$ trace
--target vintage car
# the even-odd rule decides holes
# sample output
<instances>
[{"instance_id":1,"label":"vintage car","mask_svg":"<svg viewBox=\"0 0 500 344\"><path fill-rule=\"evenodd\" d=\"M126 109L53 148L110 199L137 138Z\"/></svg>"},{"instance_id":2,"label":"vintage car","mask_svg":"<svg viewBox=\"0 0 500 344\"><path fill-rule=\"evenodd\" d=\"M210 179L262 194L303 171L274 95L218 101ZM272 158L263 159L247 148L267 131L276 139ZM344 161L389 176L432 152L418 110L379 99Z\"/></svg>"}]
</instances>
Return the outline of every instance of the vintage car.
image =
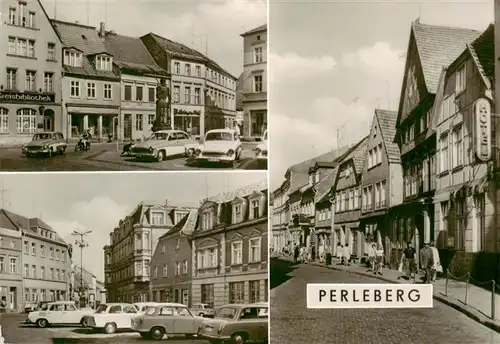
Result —
<instances>
[{"instance_id":1,"label":"vintage car","mask_svg":"<svg viewBox=\"0 0 500 344\"><path fill-rule=\"evenodd\" d=\"M41 328L45 328L51 325L67 325L82 324L85 317L93 313L95 310L86 310L78 309L73 301L59 301L55 302L49 302L42 309L28 313L26 323L31 324L35 324Z\"/></svg>"},{"instance_id":2,"label":"vintage car","mask_svg":"<svg viewBox=\"0 0 500 344\"><path fill-rule=\"evenodd\" d=\"M91 328L97 331L103 331L107 334L112 334L120 330L129 330L132 326L132 318L138 316L137 309L132 304L124 303L108 303L106 304L100 304L94 314L84 317L82 325L87 328Z\"/></svg>"},{"instance_id":3,"label":"vintage car","mask_svg":"<svg viewBox=\"0 0 500 344\"><path fill-rule=\"evenodd\" d=\"M263 135L260 142L254 151L260 168L267 168L268 154L268 131L266 130Z\"/></svg>"},{"instance_id":4,"label":"vintage car","mask_svg":"<svg viewBox=\"0 0 500 344\"><path fill-rule=\"evenodd\" d=\"M242 144L236 131L229 129L217 129L208 131L205 136L203 142L195 152L196 160L199 164L206 163L219 163L230 164L234 167L239 159L240 159L242 150Z\"/></svg>"},{"instance_id":5,"label":"vintage car","mask_svg":"<svg viewBox=\"0 0 500 344\"><path fill-rule=\"evenodd\" d=\"M266 343L268 340L268 304L262 303L254 304L229 304L223 306L217 310L213 319L205 319L202 324L198 333L198 337L207 340L212 344L229 342L237 344L248 343Z\"/></svg>"},{"instance_id":6,"label":"vintage car","mask_svg":"<svg viewBox=\"0 0 500 344\"><path fill-rule=\"evenodd\" d=\"M207 304L199 303L198 304L194 304L190 309L191 313L198 316L203 317L213 317L216 311Z\"/></svg>"},{"instance_id":7,"label":"vintage car","mask_svg":"<svg viewBox=\"0 0 500 344\"><path fill-rule=\"evenodd\" d=\"M137 160L155 160L159 162L163 161L167 157L177 156L186 154L185 147L189 142L197 142L189 138L188 134L186 132L177 130L160 130L155 132L147 139L142 142L133 144L130 148L130 155L134 156Z\"/></svg>"},{"instance_id":8,"label":"vintage car","mask_svg":"<svg viewBox=\"0 0 500 344\"><path fill-rule=\"evenodd\" d=\"M155 306L159 304L156 302L137 302L139 303L134 303L133 305L136 309L138 313L138 315L143 314L144 314L147 309Z\"/></svg>"},{"instance_id":9,"label":"vintage car","mask_svg":"<svg viewBox=\"0 0 500 344\"><path fill-rule=\"evenodd\" d=\"M27 157L31 157L37 155L45 155L52 156L58 154L63 154L67 148L67 144L62 133L58 132L40 132L42 133L37 133L32 137L32 141L22 146L22 154Z\"/></svg>"},{"instance_id":10,"label":"vintage car","mask_svg":"<svg viewBox=\"0 0 500 344\"><path fill-rule=\"evenodd\" d=\"M177 303L163 303L154 307L148 308L144 314L132 320L132 329L140 334L143 338L155 340L160 340L166 337L180 335L193 336L197 334L203 319L202 317L193 315L185 305Z\"/></svg>"}]
</instances>

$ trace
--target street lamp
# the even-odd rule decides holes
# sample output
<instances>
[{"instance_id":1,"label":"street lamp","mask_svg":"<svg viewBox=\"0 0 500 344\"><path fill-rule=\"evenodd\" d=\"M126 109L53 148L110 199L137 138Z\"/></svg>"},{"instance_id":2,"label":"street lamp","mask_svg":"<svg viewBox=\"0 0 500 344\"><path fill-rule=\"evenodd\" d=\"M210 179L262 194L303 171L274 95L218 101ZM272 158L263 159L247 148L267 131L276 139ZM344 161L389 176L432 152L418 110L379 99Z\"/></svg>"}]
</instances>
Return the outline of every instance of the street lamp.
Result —
<instances>
[{"instance_id":1,"label":"street lamp","mask_svg":"<svg viewBox=\"0 0 500 344\"><path fill-rule=\"evenodd\" d=\"M333 260L334 250L336 250L335 240L335 231L334 227L335 223L335 213L336 199L334 193L329 199L329 201L331 205L331 234L330 243L332 258Z\"/></svg>"},{"instance_id":2,"label":"street lamp","mask_svg":"<svg viewBox=\"0 0 500 344\"><path fill-rule=\"evenodd\" d=\"M84 239L85 235L86 236L93 232L91 230L83 231L74 230L72 234L72 235L81 237L80 238L80 240L75 240L75 244L79 246L81 251L81 257L80 268L81 272L80 281L80 289L83 294L83 250L85 247L89 247L89 245Z\"/></svg>"}]
</instances>

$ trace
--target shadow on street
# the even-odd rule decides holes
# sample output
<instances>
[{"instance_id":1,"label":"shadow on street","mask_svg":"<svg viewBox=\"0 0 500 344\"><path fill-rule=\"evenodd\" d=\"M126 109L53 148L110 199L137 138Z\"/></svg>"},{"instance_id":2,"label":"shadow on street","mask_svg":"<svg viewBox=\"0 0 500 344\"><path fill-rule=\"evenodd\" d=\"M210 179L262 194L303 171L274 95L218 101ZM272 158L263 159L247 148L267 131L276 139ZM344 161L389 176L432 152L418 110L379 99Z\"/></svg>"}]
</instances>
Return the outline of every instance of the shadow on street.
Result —
<instances>
[{"instance_id":1,"label":"shadow on street","mask_svg":"<svg viewBox=\"0 0 500 344\"><path fill-rule=\"evenodd\" d=\"M276 258L270 258L270 289L273 289L284 283L292 278L289 274L298 266L293 262Z\"/></svg>"}]
</instances>

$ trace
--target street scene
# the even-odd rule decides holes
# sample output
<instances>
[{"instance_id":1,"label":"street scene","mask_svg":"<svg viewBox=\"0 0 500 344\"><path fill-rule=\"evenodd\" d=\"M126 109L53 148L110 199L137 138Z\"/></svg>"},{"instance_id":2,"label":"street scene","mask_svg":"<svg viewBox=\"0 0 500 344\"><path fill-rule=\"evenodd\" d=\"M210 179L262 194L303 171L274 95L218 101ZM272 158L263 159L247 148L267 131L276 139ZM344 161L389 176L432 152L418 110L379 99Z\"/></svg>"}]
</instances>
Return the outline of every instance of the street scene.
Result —
<instances>
[{"instance_id":1,"label":"street scene","mask_svg":"<svg viewBox=\"0 0 500 344\"><path fill-rule=\"evenodd\" d=\"M269 8L274 29L272 58L279 60L280 69L272 70L274 111L272 152L281 158L271 161L270 176L272 228L271 251L276 259L271 265L271 280L282 277L285 282L272 290L272 343L332 342L345 343L373 342L464 343L499 342L500 315L500 256L498 215L500 211L497 149L491 144L497 140L495 108L500 106L500 96L492 91L500 78L499 52L495 52L495 37L500 34L499 26L490 23L500 21L500 9L492 4L436 4L432 3L398 4L398 16L394 19L396 4L375 3L359 6L345 3L305 5L272 3ZM306 283L374 283L433 284L434 309L430 310L319 310L306 308ZM290 43L315 36L314 48ZM292 60L301 64L304 72L290 77ZM457 13L475 12L474 20L464 20ZM294 28L312 28L304 32L290 27L290 18L297 19ZM292 137L288 134L293 124L299 129Z\"/></svg>"},{"instance_id":2,"label":"street scene","mask_svg":"<svg viewBox=\"0 0 500 344\"><path fill-rule=\"evenodd\" d=\"M131 175L96 174L22 175L1 175L0 240L0 331L6 343L130 343L166 339L175 343L255 342L266 343L268 339L268 187L266 172L203 174L136 174L130 187ZM37 197L30 196L37 185Z\"/></svg>"},{"instance_id":3,"label":"street scene","mask_svg":"<svg viewBox=\"0 0 500 344\"><path fill-rule=\"evenodd\" d=\"M235 7L230 0L204 6L196 3L165 2L151 7L138 8L138 4L77 3L78 11L69 3L60 5L48 0L2 1L0 28L1 49L0 64L7 72L0 75L0 170L8 171L184 170L195 167L200 169L228 167L236 169L267 170L267 40L266 5L264 1L242 1ZM142 26L132 26L116 17L108 16L108 11L125 12L149 18ZM219 21L213 26L214 16L239 19L235 21ZM92 158L76 155L72 152L89 153Z\"/></svg>"}]
</instances>

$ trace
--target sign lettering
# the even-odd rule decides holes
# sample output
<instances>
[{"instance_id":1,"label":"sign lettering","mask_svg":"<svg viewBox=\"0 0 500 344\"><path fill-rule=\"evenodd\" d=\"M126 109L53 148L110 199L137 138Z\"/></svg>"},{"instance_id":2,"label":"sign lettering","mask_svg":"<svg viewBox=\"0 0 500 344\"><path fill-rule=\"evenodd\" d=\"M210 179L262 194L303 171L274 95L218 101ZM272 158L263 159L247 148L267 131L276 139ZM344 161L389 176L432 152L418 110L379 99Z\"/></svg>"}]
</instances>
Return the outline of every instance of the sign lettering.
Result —
<instances>
[{"instance_id":1,"label":"sign lettering","mask_svg":"<svg viewBox=\"0 0 500 344\"><path fill-rule=\"evenodd\" d=\"M491 142L491 104L487 99L481 98L475 102L474 107L475 126L474 130L475 142L475 150L476 156L479 161L485 162L491 160L491 149L492 151Z\"/></svg>"},{"instance_id":2,"label":"sign lettering","mask_svg":"<svg viewBox=\"0 0 500 344\"><path fill-rule=\"evenodd\" d=\"M11 92L0 92L0 102L11 102L34 103L55 103L55 95L51 94L35 94L31 93Z\"/></svg>"}]
</instances>

